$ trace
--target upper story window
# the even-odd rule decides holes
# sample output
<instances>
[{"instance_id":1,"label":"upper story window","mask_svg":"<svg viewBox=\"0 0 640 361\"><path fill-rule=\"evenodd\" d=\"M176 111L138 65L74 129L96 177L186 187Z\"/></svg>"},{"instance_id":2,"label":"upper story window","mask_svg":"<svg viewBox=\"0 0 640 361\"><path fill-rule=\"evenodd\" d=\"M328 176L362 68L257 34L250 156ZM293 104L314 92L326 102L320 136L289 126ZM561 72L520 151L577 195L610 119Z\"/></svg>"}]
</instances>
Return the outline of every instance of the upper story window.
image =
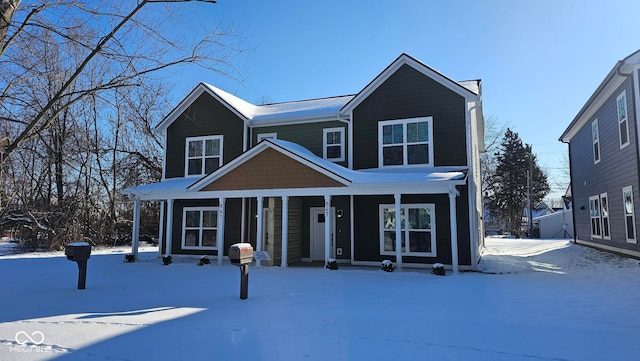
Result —
<instances>
[{"instance_id":1,"label":"upper story window","mask_svg":"<svg viewBox=\"0 0 640 361\"><path fill-rule=\"evenodd\" d=\"M379 167L391 166L424 165L431 166L433 163L432 116L431 117L418 118L386 121L379 122L378 137Z\"/></svg>"},{"instance_id":2,"label":"upper story window","mask_svg":"<svg viewBox=\"0 0 640 361\"><path fill-rule=\"evenodd\" d=\"M599 138L598 119L595 119L592 123L592 130L593 150L593 154L594 164L596 164L600 162L600 143Z\"/></svg>"},{"instance_id":3,"label":"upper story window","mask_svg":"<svg viewBox=\"0 0 640 361\"><path fill-rule=\"evenodd\" d=\"M620 148L626 147L629 143L628 115L627 112L626 91L623 91L617 98L617 108L618 120L619 132Z\"/></svg>"},{"instance_id":4,"label":"upper story window","mask_svg":"<svg viewBox=\"0 0 640 361\"><path fill-rule=\"evenodd\" d=\"M345 129L343 128L327 128L323 130L323 158L328 160L335 161L345 161L345 135L344 137Z\"/></svg>"},{"instance_id":5,"label":"upper story window","mask_svg":"<svg viewBox=\"0 0 640 361\"><path fill-rule=\"evenodd\" d=\"M219 135L218 136L190 137L186 139L185 164L185 176L201 175L210 174L222 165L223 136Z\"/></svg>"}]
</instances>

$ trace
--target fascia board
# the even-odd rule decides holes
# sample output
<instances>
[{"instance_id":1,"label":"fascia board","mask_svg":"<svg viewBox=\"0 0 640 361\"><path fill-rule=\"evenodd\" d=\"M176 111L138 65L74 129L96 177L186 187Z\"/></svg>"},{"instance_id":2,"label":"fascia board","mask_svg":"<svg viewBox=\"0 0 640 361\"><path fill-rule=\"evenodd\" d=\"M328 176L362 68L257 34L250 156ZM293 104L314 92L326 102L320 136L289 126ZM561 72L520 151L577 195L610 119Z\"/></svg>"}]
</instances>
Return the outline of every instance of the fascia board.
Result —
<instances>
[{"instance_id":1,"label":"fascia board","mask_svg":"<svg viewBox=\"0 0 640 361\"><path fill-rule=\"evenodd\" d=\"M477 99L479 95L475 94L458 83L442 74L425 64L406 54L402 54L362 90L338 112L342 115L348 114L390 77L402 66L406 64L432 79L466 99Z\"/></svg>"},{"instance_id":2,"label":"fascia board","mask_svg":"<svg viewBox=\"0 0 640 361\"><path fill-rule=\"evenodd\" d=\"M341 119L337 113L329 116L318 116L298 117L294 117L285 119L263 120L249 120L249 126L253 128L257 128L298 124L313 123L333 121L341 121Z\"/></svg>"}]
</instances>

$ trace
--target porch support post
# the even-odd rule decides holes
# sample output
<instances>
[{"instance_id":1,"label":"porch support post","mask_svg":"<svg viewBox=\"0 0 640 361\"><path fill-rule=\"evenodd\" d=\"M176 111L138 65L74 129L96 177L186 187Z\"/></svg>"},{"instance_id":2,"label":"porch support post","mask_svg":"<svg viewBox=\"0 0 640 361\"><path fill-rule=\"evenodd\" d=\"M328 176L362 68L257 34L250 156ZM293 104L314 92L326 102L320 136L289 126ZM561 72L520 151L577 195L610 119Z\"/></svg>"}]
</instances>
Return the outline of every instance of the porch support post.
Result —
<instances>
[{"instance_id":1,"label":"porch support post","mask_svg":"<svg viewBox=\"0 0 640 361\"><path fill-rule=\"evenodd\" d=\"M216 241L217 255L217 264L222 265L223 260L224 248L223 250L224 244L224 235L225 213L225 206L226 198L219 198L219 207L217 221L217 237Z\"/></svg>"},{"instance_id":2,"label":"porch support post","mask_svg":"<svg viewBox=\"0 0 640 361\"><path fill-rule=\"evenodd\" d=\"M167 217L166 236L166 245L165 256L171 255L172 245L172 239L173 217L173 213L174 199L167 199L167 214L166 219Z\"/></svg>"},{"instance_id":3,"label":"porch support post","mask_svg":"<svg viewBox=\"0 0 640 361\"><path fill-rule=\"evenodd\" d=\"M158 241L158 257L162 257L162 246L164 243L165 237L164 233L165 221L165 201L161 201L160 204L159 228Z\"/></svg>"},{"instance_id":4,"label":"porch support post","mask_svg":"<svg viewBox=\"0 0 640 361\"><path fill-rule=\"evenodd\" d=\"M245 242L250 243L246 236L246 198L242 197L241 216L241 238L242 242Z\"/></svg>"},{"instance_id":5,"label":"porch support post","mask_svg":"<svg viewBox=\"0 0 640 361\"><path fill-rule=\"evenodd\" d=\"M133 218L132 235L132 254L135 260L139 259L138 258L138 253L140 233L140 210L141 202L139 199L135 199L134 202Z\"/></svg>"},{"instance_id":6,"label":"porch support post","mask_svg":"<svg viewBox=\"0 0 640 361\"><path fill-rule=\"evenodd\" d=\"M397 193L394 196L395 205L394 203L395 213L395 233L396 263L398 270L402 270L402 246L401 213L401 194ZM407 244L408 240L405 240L405 244Z\"/></svg>"},{"instance_id":7,"label":"porch support post","mask_svg":"<svg viewBox=\"0 0 640 361\"><path fill-rule=\"evenodd\" d=\"M262 238L263 230L263 197L257 197L257 214L256 237L256 252L262 252L262 246L263 242ZM261 261L256 259L256 266L261 268Z\"/></svg>"},{"instance_id":8,"label":"porch support post","mask_svg":"<svg viewBox=\"0 0 640 361\"><path fill-rule=\"evenodd\" d=\"M287 267L288 247L288 203L289 197L285 195L286 196L282 196L282 252L281 267Z\"/></svg>"},{"instance_id":9,"label":"porch support post","mask_svg":"<svg viewBox=\"0 0 640 361\"><path fill-rule=\"evenodd\" d=\"M450 217L451 231L451 242L452 264L453 273L457 274L459 270L458 259L457 225L456 206L456 198L459 194L454 185L450 185L449 188Z\"/></svg>"},{"instance_id":10,"label":"porch support post","mask_svg":"<svg viewBox=\"0 0 640 361\"><path fill-rule=\"evenodd\" d=\"M325 237L325 266L331 257L331 236L332 238L331 231L331 195L324 195L324 202L325 204L324 209L325 221L324 225L325 227L324 231Z\"/></svg>"}]
</instances>

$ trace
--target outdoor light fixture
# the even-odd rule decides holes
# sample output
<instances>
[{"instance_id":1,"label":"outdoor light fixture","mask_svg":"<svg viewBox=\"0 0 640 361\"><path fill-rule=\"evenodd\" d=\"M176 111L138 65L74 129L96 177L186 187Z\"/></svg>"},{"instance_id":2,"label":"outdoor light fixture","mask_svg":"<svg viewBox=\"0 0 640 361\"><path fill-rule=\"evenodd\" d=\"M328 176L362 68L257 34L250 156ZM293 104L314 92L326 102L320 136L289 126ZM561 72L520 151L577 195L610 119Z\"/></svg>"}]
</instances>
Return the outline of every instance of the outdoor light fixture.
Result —
<instances>
[{"instance_id":1,"label":"outdoor light fixture","mask_svg":"<svg viewBox=\"0 0 640 361\"><path fill-rule=\"evenodd\" d=\"M342 209L338 209L336 213L337 218L342 218L343 216L343 211Z\"/></svg>"}]
</instances>

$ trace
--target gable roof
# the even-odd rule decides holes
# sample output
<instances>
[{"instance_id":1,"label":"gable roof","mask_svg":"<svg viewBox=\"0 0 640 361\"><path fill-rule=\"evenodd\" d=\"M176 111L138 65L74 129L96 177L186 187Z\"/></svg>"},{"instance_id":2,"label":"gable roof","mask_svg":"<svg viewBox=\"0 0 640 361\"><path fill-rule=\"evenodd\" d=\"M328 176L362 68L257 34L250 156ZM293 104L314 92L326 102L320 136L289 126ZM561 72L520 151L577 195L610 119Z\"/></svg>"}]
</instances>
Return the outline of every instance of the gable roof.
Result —
<instances>
[{"instance_id":1,"label":"gable roof","mask_svg":"<svg viewBox=\"0 0 640 361\"><path fill-rule=\"evenodd\" d=\"M640 50L638 50L623 59L618 61L586 102L560 137L559 140L563 142L568 143L587 122L590 121L593 115L622 83L627 76L633 71L633 66L640 63Z\"/></svg>"},{"instance_id":2,"label":"gable roof","mask_svg":"<svg viewBox=\"0 0 640 361\"><path fill-rule=\"evenodd\" d=\"M404 65L410 66L421 73L436 81L447 88L465 98L477 98L481 93L481 80L471 80L459 82L455 81L411 56L405 53L403 53L366 86L340 110L340 115L347 115L364 100L370 95L399 69Z\"/></svg>"}]
</instances>

